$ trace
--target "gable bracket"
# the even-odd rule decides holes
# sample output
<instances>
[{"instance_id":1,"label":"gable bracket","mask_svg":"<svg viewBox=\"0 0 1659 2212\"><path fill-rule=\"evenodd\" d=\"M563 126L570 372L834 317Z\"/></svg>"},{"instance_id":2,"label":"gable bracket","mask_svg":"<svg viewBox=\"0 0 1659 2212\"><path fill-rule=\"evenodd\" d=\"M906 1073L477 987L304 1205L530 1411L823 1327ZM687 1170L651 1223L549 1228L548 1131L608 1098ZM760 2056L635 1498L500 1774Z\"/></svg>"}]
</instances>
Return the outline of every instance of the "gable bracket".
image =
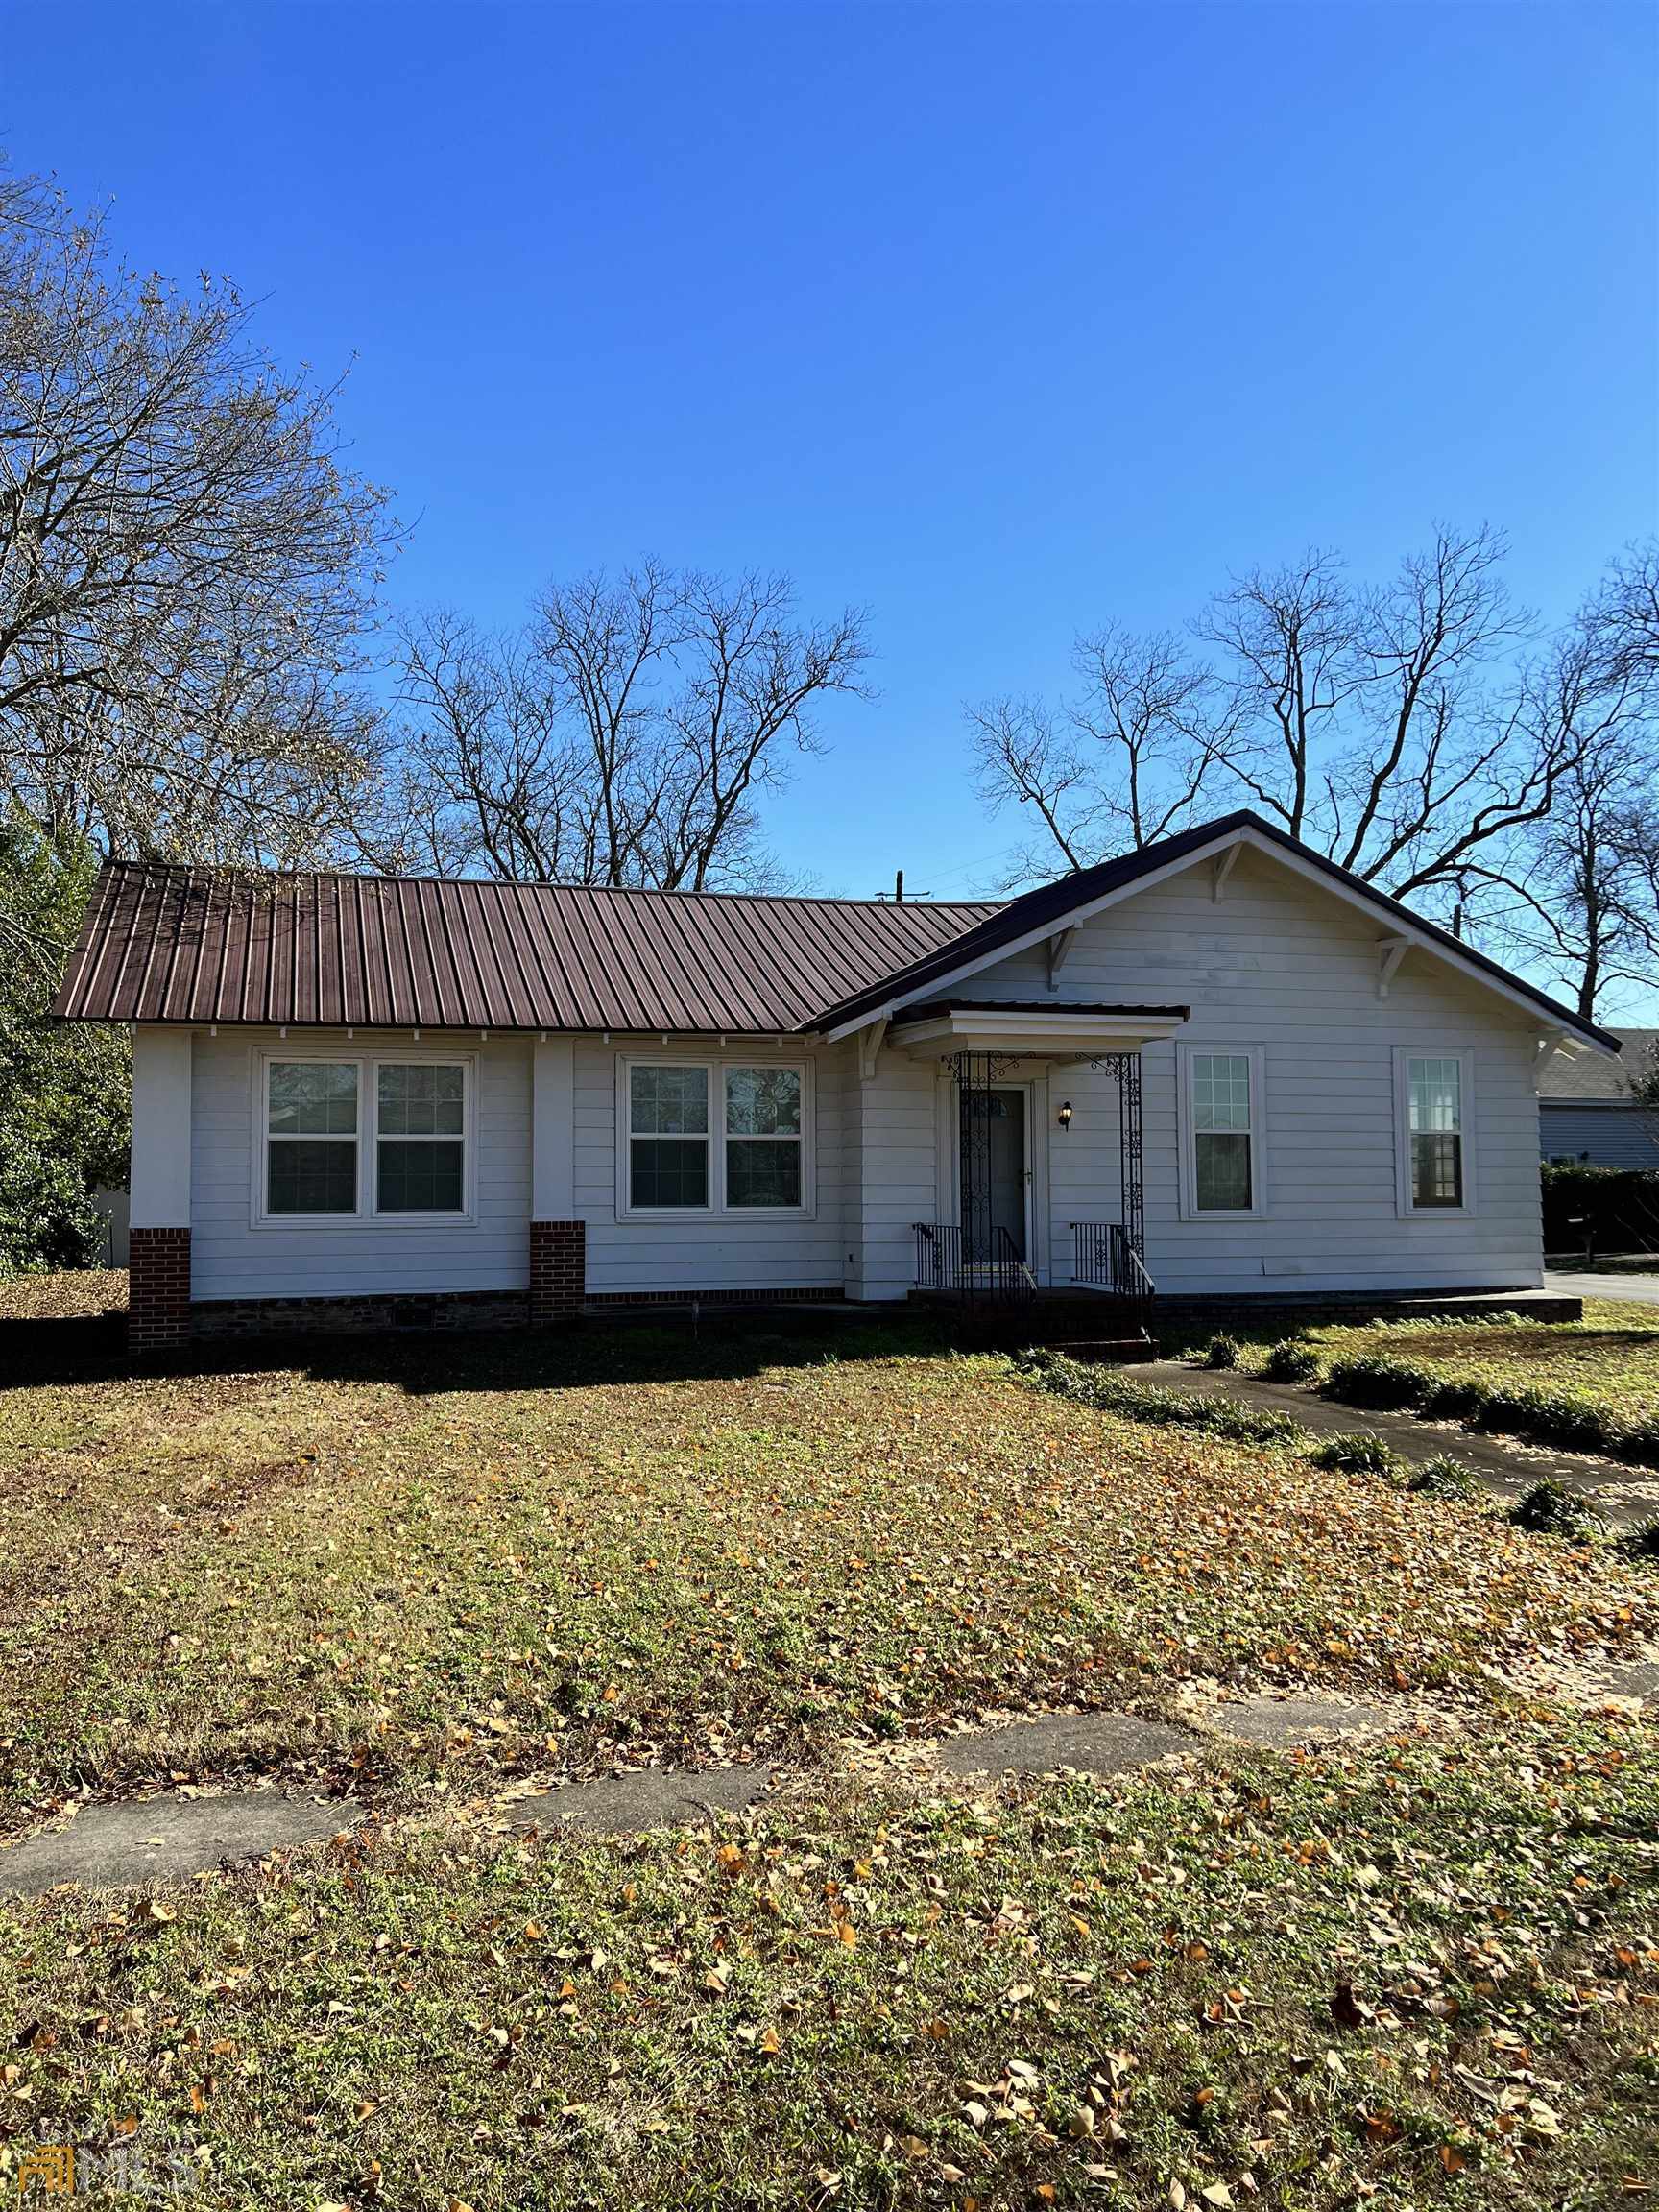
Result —
<instances>
[{"instance_id":1,"label":"gable bracket","mask_svg":"<svg viewBox=\"0 0 1659 2212\"><path fill-rule=\"evenodd\" d=\"M1377 995L1381 1000L1388 997L1390 984L1413 940L1402 934L1377 940L1378 961Z\"/></svg>"},{"instance_id":2,"label":"gable bracket","mask_svg":"<svg viewBox=\"0 0 1659 2212\"><path fill-rule=\"evenodd\" d=\"M889 1025L888 1018L882 1017L858 1033L858 1062L860 1082L868 1083L874 1079L879 1055Z\"/></svg>"},{"instance_id":3,"label":"gable bracket","mask_svg":"<svg viewBox=\"0 0 1659 2212\"><path fill-rule=\"evenodd\" d=\"M1212 876L1212 898L1214 902L1220 902L1223 898L1226 884L1242 850L1242 841L1238 841L1225 848L1214 859Z\"/></svg>"},{"instance_id":4,"label":"gable bracket","mask_svg":"<svg viewBox=\"0 0 1659 2212\"><path fill-rule=\"evenodd\" d=\"M1050 991L1057 990L1060 972L1076 937L1077 928L1073 926L1058 930L1046 940L1047 973L1047 986Z\"/></svg>"}]
</instances>

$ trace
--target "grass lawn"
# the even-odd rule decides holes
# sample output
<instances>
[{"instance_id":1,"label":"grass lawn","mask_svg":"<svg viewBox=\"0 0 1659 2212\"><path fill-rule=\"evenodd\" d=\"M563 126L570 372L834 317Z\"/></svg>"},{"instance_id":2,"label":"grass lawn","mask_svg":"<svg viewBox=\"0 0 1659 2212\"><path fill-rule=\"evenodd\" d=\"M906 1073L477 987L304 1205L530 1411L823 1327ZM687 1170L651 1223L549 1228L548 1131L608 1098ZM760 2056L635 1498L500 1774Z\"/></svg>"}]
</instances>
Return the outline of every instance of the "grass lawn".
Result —
<instances>
[{"instance_id":1,"label":"grass lawn","mask_svg":"<svg viewBox=\"0 0 1659 2212\"><path fill-rule=\"evenodd\" d=\"M52 1350L0 1392L0 1785L14 1827L72 1791L278 1771L371 1798L384 1818L357 1847L146 1899L53 1898L0 1911L0 2111L16 2138L99 2142L132 2122L140 2152L201 2155L209 2201L239 2205L1120 2205L1599 2204L1656 2169L1659 1774L1650 1724L1570 1705L1551 1671L1632 1658L1659 1629L1659 1576L1270 1449L1142 1430L1025 1385L1000 1358L946 1357L920 1332L594 1335L570 1346L429 1340L321 1347L307 1364L127 1380L96 1340L65 1348L74 1308L57 1292ZM1197 1678L1332 1685L1393 1700L1401 1728L1387 1740L1297 1760L1212 1744L1168 1769L1111 1787L1051 1781L982 1796L918 1765L907 1741L996 1712L1071 1702L1164 1712ZM527 1842L495 1832L489 1795L529 1774L743 1757L825 1769L709 1838Z\"/></svg>"}]
</instances>

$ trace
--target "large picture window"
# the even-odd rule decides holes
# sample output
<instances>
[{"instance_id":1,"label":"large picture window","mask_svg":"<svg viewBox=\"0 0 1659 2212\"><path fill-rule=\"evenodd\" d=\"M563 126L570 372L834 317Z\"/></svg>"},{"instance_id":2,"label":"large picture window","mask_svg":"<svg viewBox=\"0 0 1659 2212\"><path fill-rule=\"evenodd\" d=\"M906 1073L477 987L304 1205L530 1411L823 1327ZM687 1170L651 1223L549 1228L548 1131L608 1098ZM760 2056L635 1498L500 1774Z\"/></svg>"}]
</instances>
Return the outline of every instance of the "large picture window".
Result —
<instances>
[{"instance_id":1,"label":"large picture window","mask_svg":"<svg viewBox=\"0 0 1659 2212\"><path fill-rule=\"evenodd\" d=\"M691 1212L741 1214L779 1213L805 1214L810 1211L809 1127L810 1088L806 1064L637 1059L623 1055L618 1064L619 1213L625 1214Z\"/></svg>"},{"instance_id":2,"label":"large picture window","mask_svg":"<svg viewBox=\"0 0 1659 2212\"><path fill-rule=\"evenodd\" d=\"M264 1154L263 1187L255 1192L254 1220L282 1223L467 1219L469 1215L468 1146L472 1062L349 1056L304 1058L275 1054L263 1060L257 1091Z\"/></svg>"},{"instance_id":3,"label":"large picture window","mask_svg":"<svg viewBox=\"0 0 1659 2212\"><path fill-rule=\"evenodd\" d=\"M1460 1050L1420 1051L1402 1049L1395 1054L1400 1210L1407 1214L1457 1214L1473 1210L1470 1123L1472 1079L1469 1053Z\"/></svg>"},{"instance_id":4,"label":"large picture window","mask_svg":"<svg viewBox=\"0 0 1659 2212\"><path fill-rule=\"evenodd\" d=\"M1180 1055L1183 1090L1182 1212L1189 1217L1252 1216L1263 1211L1262 1050L1253 1046L1212 1048L1182 1045Z\"/></svg>"}]
</instances>

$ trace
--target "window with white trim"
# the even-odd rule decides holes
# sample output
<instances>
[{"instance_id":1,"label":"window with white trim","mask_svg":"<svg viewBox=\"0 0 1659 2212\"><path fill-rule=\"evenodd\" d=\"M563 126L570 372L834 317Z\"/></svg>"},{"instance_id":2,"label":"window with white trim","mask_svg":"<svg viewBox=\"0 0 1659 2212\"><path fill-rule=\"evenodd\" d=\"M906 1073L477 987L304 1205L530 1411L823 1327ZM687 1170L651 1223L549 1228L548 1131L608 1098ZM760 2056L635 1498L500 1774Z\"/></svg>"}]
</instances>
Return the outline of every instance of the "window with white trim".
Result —
<instances>
[{"instance_id":1,"label":"window with white trim","mask_svg":"<svg viewBox=\"0 0 1659 2212\"><path fill-rule=\"evenodd\" d=\"M1403 1051L1397 1054L1397 1111L1402 1126L1402 1209L1410 1213L1467 1212L1471 1204L1468 1143L1469 1090L1468 1054L1458 1051L1426 1052Z\"/></svg>"},{"instance_id":2,"label":"window with white trim","mask_svg":"<svg viewBox=\"0 0 1659 2212\"><path fill-rule=\"evenodd\" d=\"M1253 1046L1201 1047L1183 1043L1180 1048L1184 1134L1181 1162L1182 1212L1188 1217L1252 1216L1263 1211L1262 1048Z\"/></svg>"},{"instance_id":3,"label":"window with white trim","mask_svg":"<svg viewBox=\"0 0 1659 2212\"><path fill-rule=\"evenodd\" d=\"M631 1064L628 1069L629 1185L631 1205L641 1210L708 1210L711 1202L709 1165L709 1070L706 1065L675 1064Z\"/></svg>"},{"instance_id":4,"label":"window with white trim","mask_svg":"<svg viewBox=\"0 0 1659 2212\"><path fill-rule=\"evenodd\" d=\"M383 1213L458 1214L465 1210L465 1068L457 1063L379 1063L376 1072L376 1212Z\"/></svg>"},{"instance_id":5,"label":"window with white trim","mask_svg":"<svg viewBox=\"0 0 1659 2212\"><path fill-rule=\"evenodd\" d=\"M263 1181L255 1195L255 1219L283 1224L464 1220L469 1216L470 1060L273 1055L265 1057L258 1094L263 1138Z\"/></svg>"},{"instance_id":6,"label":"window with white trim","mask_svg":"<svg viewBox=\"0 0 1659 2212\"><path fill-rule=\"evenodd\" d=\"M266 1105L266 1211L273 1215L355 1214L358 1209L359 1070L356 1062L281 1061L269 1062Z\"/></svg>"},{"instance_id":7,"label":"window with white trim","mask_svg":"<svg viewBox=\"0 0 1659 2212\"><path fill-rule=\"evenodd\" d=\"M796 1210L803 1201L803 1087L801 1070L794 1067L728 1067L724 1072L726 1158L725 1193L727 1208L734 1210Z\"/></svg>"},{"instance_id":8,"label":"window with white trim","mask_svg":"<svg viewBox=\"0 0 1659 2212\"><path fill-rule=\"evenodd\" d=\"M810 1067L806 1062L661 1060L624 1055L618 1059L618 1211L622 1215L685 1213L808 1215L812 1210Z\"/></svg>"}]
</instances>

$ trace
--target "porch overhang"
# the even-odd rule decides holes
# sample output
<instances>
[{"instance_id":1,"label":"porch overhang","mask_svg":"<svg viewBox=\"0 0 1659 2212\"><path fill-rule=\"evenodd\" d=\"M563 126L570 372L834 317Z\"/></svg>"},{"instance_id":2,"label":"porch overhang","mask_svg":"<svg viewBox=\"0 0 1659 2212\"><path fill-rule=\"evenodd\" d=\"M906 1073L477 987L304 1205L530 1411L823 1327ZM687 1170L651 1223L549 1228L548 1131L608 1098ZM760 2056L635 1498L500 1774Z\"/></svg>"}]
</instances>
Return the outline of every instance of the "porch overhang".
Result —
<instances>
[{"instance_id":1,"label":"porch overhang","mask_svg":"<svg viewBox=\"0 0 1659 2212\"><path fill-rule=\"evenodd\" d=\"M1060 1065L1077 1064L1118 1053L1139 1051L1143 1046L1173 1035L1189 1019L1190 1007L1178 1005L1152 1006L959 1002L918 1006L895 1017L887 1034L888 1045L912 1056L944 1056L960 1053L1037 1058Z\"/></svg>"}]
</instances>

